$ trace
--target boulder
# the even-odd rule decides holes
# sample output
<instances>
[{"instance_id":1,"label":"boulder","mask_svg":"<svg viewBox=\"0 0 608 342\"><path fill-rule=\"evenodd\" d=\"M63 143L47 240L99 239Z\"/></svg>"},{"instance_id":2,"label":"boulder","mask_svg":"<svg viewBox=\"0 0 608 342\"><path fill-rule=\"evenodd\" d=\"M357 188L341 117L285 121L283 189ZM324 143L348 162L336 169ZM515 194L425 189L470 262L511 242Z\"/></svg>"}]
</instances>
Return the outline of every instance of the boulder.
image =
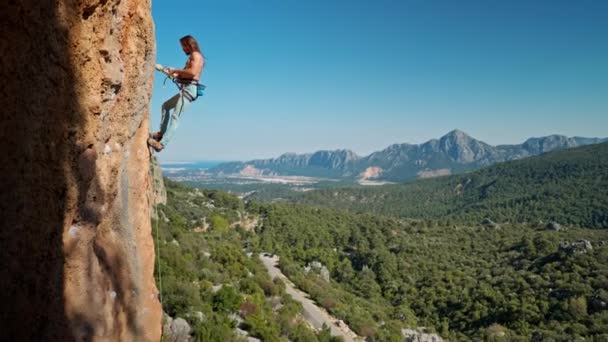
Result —
<instances>
[{"instance_id":1,"label":"boulder","mask_svg":"<svg viewBox=\"0 0 608 342\"><path fill-rule=\"evenodd\" d=\"M587 240L581 239L582 240L577 240L573 242L561 241L559 247L560 251L563 251L569 254L583 254L593 250L591 242Z\"/></svg>"},{"instance_id":2,"label":"boulder","mask_svg":"<svg viewBox=\"0 0 608 342\"><path fill-rule=\"evenodd\" d=\"M321 263L317 261L313 261L303 268L306 273L312 272L311 271L320 275L322 279L329 283L330 279L330 273L326 266Z\"/></svg>"},{"instance_id":3,"label":"boulder","mask_svg":"<svg viewBox=\"0 0 608 342\"><path fill-rule=\"evenodd\" d=\"M488 218L486 218L481 221L481 225L487 228L495 229L499 229L500 227L500 225Z\"/></svg>"},{"instance_id":4,"label":"boulder","mask_svg":"<svg viewBox=\"0 0 608 342\"><path fill-rule=\"evenodd\" d=\"M564 229L561 224L557 223L558 222L550 221L552 222L548 222L545 227L547 230L558 231L560 231Z\"/></svg>"},{"instance_id":5,"label":"boulder","mask_svg":"<svg viewBox=\"0 0 608 342\"><path fill-rule=\"evenodd\" d=\"M415 330L413 329L402 329L401 331L405 342L443 342L443 339L439 336L435 334L425 332L425 328L419 328Z\"/></svg>"},{"instance_id":6,"label":"boulder","mask_svg":"<svg viewBox=\"0 0 608 342\"><path fill-rule=\"evenodd\" d=\"M194 342L195 338L191 334L192 330L187 321L181 318L172 319L172 318L167 316L166 321L163 328L163 337L164 341L169 342Z\"/></svg>"}]
</instances>

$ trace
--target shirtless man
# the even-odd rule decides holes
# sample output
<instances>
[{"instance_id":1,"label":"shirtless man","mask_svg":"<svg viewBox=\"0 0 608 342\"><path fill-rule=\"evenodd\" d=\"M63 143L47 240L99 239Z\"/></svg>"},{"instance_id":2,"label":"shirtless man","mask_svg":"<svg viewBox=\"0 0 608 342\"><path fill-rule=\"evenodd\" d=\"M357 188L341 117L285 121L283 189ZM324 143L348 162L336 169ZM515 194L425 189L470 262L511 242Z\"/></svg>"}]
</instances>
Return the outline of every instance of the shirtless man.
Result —
<instances>
[{"instance_id":1,"label":"shirtless man","mask_svg":"<svg viewBox=\"0 0 608 342\"><path fill-rule=\"evenodd\" d=\"M179 121L181 115L186 109L197 97L197 90L198 84L204 65L204 57L200 50L198 43L192 36L188 35L180 39L181 46L183 50L189 57L184 69L165 68L165 72L172 75L175 79L180 89L179 93L163 103L160 130L149 137L148 143L156 152L160 152L169 142L178 125Z\"/></svg>"}]
</instances>

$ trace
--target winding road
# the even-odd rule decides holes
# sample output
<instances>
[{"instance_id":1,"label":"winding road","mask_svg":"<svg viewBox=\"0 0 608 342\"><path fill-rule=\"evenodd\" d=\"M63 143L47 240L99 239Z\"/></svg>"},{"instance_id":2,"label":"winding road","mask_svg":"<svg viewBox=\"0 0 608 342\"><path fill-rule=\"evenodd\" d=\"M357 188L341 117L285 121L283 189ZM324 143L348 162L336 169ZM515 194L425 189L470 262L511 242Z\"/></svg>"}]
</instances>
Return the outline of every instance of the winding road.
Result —
<instances>
[{"instance_id":1,"label":"winding road","mask_svg":"<svg viewBox=\"0 0 608 342\"><path fill-rule=\"evenodd\" d=\"M293 283L284 275L278 267L278 256L271 256L267 253L263 253L258 256L263 263L272 279L277 278L281 279L286 284L286 292L295 300L300 302L303 307L302 315L315 329L320 330L324 324L328 326L333 336L342 336L345 342L350 342L359 341L356 334L343 323L339 326L335 323L339 321L330 315L323 309L319 307L309 298L307 294L297 289Z\"/></svg>"}]
</instances>

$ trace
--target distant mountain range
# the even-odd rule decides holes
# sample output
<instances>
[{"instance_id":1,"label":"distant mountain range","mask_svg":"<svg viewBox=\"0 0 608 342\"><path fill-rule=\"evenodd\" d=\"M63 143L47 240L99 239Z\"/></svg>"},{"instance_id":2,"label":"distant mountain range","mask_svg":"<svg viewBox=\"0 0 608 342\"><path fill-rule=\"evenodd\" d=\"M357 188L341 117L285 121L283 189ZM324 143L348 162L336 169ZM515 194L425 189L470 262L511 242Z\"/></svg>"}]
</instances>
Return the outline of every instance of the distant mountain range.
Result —
<instances>
[{"instance_id":1,"label":"distant mountain range","mask_svg":"<svg viewBox=\"0 0 608 342\"><path fill-rule=\"evenodd\" d=\"M608 141L608 138L596 138L568 137L560 135L553 135L537 138L531 138L519 145L503 145L493 146L473 138L461 130L454 130L438 139L433 139L421 144L394 144L381 151L362 157L349 150L321 151L305 154L286 153L277 158L239 162L222 163L208 171L216 175L268 176L290 175L335 178L359 180L391 181L395 182L453 174L476 169L496 163L533 156L552 151L599 143Z\"/></svg>"},{"instance_id":2,"label":"distant mountain range","mask_svg":"<svg viewBox=\"0 0 608 342\"><path fill-rule=\"evenodd\" d=\"M551 221L588 228L608 228L608 197L603 189L608 189L608 142L546 153L538 156L499 163L464 174L375 187L350 187L323 189L291 194L288 199L292 202L325 208L329 207L359 212L368 212L388 216L421 219L447 219L469 224L480 223L485 217L497 222L528 222Z\"/></svg>"}]
</instances>

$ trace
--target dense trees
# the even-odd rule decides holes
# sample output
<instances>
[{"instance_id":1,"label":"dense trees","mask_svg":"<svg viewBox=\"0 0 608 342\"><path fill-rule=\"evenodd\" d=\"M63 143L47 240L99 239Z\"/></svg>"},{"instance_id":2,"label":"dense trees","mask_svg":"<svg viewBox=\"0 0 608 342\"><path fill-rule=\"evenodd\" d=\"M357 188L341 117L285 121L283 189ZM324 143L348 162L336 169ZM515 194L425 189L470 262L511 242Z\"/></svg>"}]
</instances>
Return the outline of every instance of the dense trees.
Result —
<instances>
[{"instance_id":1,"label":"dense trees","mask_svg":"<svg viewBox=\"0 0 608 342\"><path fill-rule=\"evenodd\" d=\"M281 256L281 268L293 281L333 314L347 322L355 331L374 340L387 340L399 336L399 328L421 326L434 327L440 334L451 339L495 339L501 336L525 340L538 336L568 340L577 337L608 337L608 310L591 312L589 306L596 293L607 290L608 264L608 231L573 228L557 232L529 225L503 224L500 228L460 225L443 226L442 222L401 220L288 204L251 205L264 215L263 223L258 229L261 247ZM329 268L332 278L330 282L304 272L303 266L318 260ZM583 253L568 253L560 248L560 242L586 239L595 247Z\"/></svg>"},{"instance_id":2,"label":"dense trees","mask_svg":"<svg viewBox=\"0 0 608 342\"><path fill-rule=\"evenodd\" d=\"M244 214L244 204L236 197L226 193L196 190L168 181L168 205L158 207L159 220L152 223L159 226L159 250L162 279L157 278L158 286L162 291L163 309L169 315L186 319L193 326L198 341L237 341L238 337L235 332L238 326L249 331L250 335L269 341L284 341L288 337L294 341L318 341L320 337L306 325L301 323L299 316L301 309L290 297L284 295L284 284L269 278L264 267L254 254L247 255L243 248L256 252L258 241L255 235L241 229L229 229L229 225ZM205 234L193 230L206 222L210 223L210 228ZM273 302L284 305L279 311Z\"/></svg>"},{"instance_id":3,"label":"dense trees","mask_svg":"<svg viewBox=\"0 0 608 342\"><path fill-rule=\"evenodd\" d=\"M439 219L445 222L476 223L488 217L497 222L527 222L552 221L590 228L608 228L608 197L605 192L608 187L608 143L549 153L532 158L497 164L480 170L461 175L418 181L401 185L393 185L374 188L361 188L326 189L308 192L300 196L291 197L293 201L316 206L346 209L356 212L370 212L391 216L424 219Z\"/></svg>"}]
</instances>

